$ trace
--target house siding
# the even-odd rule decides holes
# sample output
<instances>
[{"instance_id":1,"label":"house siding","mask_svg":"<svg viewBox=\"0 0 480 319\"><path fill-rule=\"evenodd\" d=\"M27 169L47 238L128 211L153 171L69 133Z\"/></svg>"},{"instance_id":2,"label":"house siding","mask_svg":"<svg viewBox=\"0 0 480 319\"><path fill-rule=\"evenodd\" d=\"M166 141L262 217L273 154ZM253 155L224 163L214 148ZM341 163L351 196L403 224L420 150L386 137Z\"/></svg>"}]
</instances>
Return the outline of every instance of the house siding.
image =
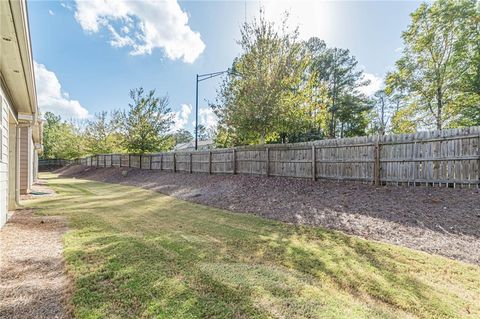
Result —
<instances>
[{"instance_id":1,"label":"house siding","mask_svg":"<svg viewBox=\"0 0 480 319\"><path fill-rule=\"evenodd\" d=\"M0 228L5 224L7 217L9 199L8 197L9 191L8 186L9 174L8 170L9 148L9 118L10 108L4 95L0 87L0 142L1 146L0 151Z\"/></svg>"},{"instance_id":2,"label":"house siding","mask_svg":"<svg viewBox=\"0 0 480 319\"><path fill-rule=\"evenodd\" d=\"M31 172L30 167L31 158L30 155L30 151L31 131L29 127L20 127L20 167L19 165L20 173L20 194L27 194L30 189L30 176Z\"/></svg>"},{"instance_id":3,"label":"house siding","mask_svg":"<svg viewBox=\"0 0 480 319\"><path fill-rule=\"evenodd\" d=\"M38 109L36 97L33 59L31 49L26 0L8 0L0 2L0 15L2 19L1 37L9 41L2 41L0 48L1 61L0 70L0 228L5 224L7 217L7 211L15 210L19 206L20 192L20 181L22 181L23 193L28 192L33 181L33 152L32 139L41 146L41 123L38 119Z\"/></svg>"}]
</instances>

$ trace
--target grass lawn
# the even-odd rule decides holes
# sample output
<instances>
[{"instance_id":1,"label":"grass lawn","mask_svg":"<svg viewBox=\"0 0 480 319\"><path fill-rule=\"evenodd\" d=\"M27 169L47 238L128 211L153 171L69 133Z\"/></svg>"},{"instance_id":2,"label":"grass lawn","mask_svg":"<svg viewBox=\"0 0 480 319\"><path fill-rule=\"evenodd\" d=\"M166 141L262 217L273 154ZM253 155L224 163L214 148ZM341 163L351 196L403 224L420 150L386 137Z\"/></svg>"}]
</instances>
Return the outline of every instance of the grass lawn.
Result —
<instances>
[{"instance_id":1,"label":"grass lawn","mask_svg":"<svg viewBox=\"0 0 480 319\"><path fill-rule=\"evenodd\" d=\"M26 204L35 208L38 214L67 216L70 230L64 238L66 258L69 272L75 280L75 290L72 302L76 318L413 318L480 318L480 267L466 264L400 247L369 241L314 227L288 225L245 214L238 214L179 200L150 191L132 187L81 180L60 178L52 174L43 174L50 186L58 192L58 196L31 201Z\"/></svg>"}]
</instances>

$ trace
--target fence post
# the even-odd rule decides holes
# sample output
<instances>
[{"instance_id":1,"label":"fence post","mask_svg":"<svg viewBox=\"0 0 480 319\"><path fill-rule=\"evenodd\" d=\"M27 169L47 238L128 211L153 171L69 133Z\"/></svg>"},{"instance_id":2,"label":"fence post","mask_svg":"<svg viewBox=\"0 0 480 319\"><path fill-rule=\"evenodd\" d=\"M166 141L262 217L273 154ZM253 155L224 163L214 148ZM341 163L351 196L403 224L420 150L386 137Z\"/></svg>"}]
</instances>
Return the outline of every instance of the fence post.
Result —
<instances>
[{"instance_id":1,"label":"fence post","mask_svg":"<svg viewBox=\"0 0 480 319\"><path fill-rule=\"evenodd\" d=\"M270 174L270 162L269 149L267 146L266 151L266 176L268 177Z\"/></svg>"},{"instance_id":2,"label":"fence post","mask_svg":"<svg viewBox=\"0 0 480 319\"><path fill-rule=\"evenodd\" d=\"M477 183L477 188L480 188L480 132L478 137L477 152L478 157L477 170L477 174L478 178Z\"/></svg>"},{"instance_id":3,"label":"fence post","mask_svg":"<svg viewBox=\"0 0 480 319\"><path fill-rule=\"evenodd\" d=\"M381 168L380 161L380 156L381 144L378 142L376 142L374 146L374 166L373 164L374 171L373 173L374 181L373 181L376 186L380 185Z\"/></svg>"},{"instance_id":4,"label":"fence post","mask_svg":"<svg viewBox=\"0 0 480 319\"><path fill-rule=\"evenodd\" d=\"M209 151L209 171L208 169L209 174L211 174L211 170L212 158L212 153L213 152Z\"/></svg>"},{"instance_id":5,"label":"fence post","mask_svg":"<svg viewBox=\"0 0 480 319\"><path fill-rule=\"evenodd\" d=\"M106 169L106 155L103 155L104 162L104 166Z\"/></svg>"},{"instance_id":6,"label":"fence post","mask_svg":"<svg viewBox=\"0 0 480 319\"><path fill-rule=\"evenodd\" d=\"M312 180L315 181L316 179L316 154L315 145L312 145Z\"/></svg>"},{"instance_id":7,"label":"fence post","mask_svg":"<svg viewBox=\"0 0 480 319\"><path fill-rule=\"evenodd\" d=\"M113 167L113 154L110 155L111 163L110 167Z\"/></svg>"},{"instance_id":8,"label":"fence post","mask_svg":"<svg viewBox=\"0 0 480 319\"><path fill-rule=\"evenodd\" d=\"M131 154L128 154L128 167L131 167Z\"/></svg>"},{"instance_id":9,"label":"fence post","mask_svg":"<svg viewBox=\"0 0 480 319\"><path fill-rule=\"evenodd\" d=\"M149 169L152 170L152 159L153 155L151 153L149 156Z\"/></svg>"},{"instance_id":10,"label":"fence post","mask_svg":"<svg viewBox=\"0 0 480 319\"><path fill-rule=\"evenodd\" d=\"M191 175L192 171L192 153L190 153L189 156L189 172Z\"/></svg>"},{"instance_id":11,"label":"fence post","mask_svg":"<svg viewBox=\"0 0 480 319\"><path fill-rule=\"evenodd\" d=\"M139 155L139 168L142 169L143 155Z\"/></svg>"},{"instance_id":12,"label":"fence post","mask_svg":"<svg viewBox=\"0 0 480 319\"><path fill-rule=\"evenodd\" d=\"M236 174L236 150L234 147L232 150L232 162L233 170L233 174Z\"/></svg>"},{"instance_id":13,"label":"fence post","mask_svg":"<svg viewBox=\"0 0 480 319\"><path fill-rule=\"evenodd\" d=\"M173 156L173 171L175 174L176 170L176 154L174 151Z\"/></svg>"}]
</instances>

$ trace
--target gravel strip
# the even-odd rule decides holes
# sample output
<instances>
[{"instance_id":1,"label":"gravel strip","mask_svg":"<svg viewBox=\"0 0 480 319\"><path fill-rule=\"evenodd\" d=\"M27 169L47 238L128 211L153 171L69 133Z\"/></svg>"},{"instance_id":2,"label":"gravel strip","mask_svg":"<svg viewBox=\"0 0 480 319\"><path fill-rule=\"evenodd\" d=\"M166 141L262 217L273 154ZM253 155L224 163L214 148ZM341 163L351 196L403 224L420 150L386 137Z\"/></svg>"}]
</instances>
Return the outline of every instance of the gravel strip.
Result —
<instances>
[{"instance_id":1,"label":"gravel strip","mask_svg":"<svg viewBox=\"0 0 480 319\"><path fill-rule=\"evenodd\" d=\"M30 208L16 211L0 233L0 318L71 318L68 302L71 289L70 281L66 274L64 259L62 253L61 235L67 230L64 220L56 217L43 217L35 216Z\"/></svg>"},{"instance_id":2,"label":"gravel strip","mask_svg":"<svg viewBox=\"0 0 480 319\"><path fill-rule=\"evenodd\" d=\"M279 177L266 178L261 176L239 175L218 175L175 173L163 171L153 171L125 168L97 168L77 166L71 166L58 172L64 176L137 186L153 190L182 199L239 212L246 212L285 222L321 226L370 239L382 241L424 251L475 264L480 264L480 189L465 189L389 186L376 187L372 185L351 182L319 181ZM127 177L122 176L122 171L128 171Z\"/></svg>"}]
</instances>

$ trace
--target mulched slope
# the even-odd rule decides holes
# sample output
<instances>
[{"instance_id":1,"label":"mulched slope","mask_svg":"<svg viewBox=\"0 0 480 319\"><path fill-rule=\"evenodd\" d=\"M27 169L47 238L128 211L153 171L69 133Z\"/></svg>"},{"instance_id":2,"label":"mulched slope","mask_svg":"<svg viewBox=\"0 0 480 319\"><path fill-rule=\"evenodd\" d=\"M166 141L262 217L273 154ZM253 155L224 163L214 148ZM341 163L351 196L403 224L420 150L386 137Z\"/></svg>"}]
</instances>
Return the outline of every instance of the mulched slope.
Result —
<instances>
[{"instance_id":1,"label":"mulched slope","mask_svg":"<svg viewBox=\"0 0 480 319\"><path fill-rule=\"evenodd\" d=\"M30 208L16 211L16 212L0 232L0 318L20 318L24 319L31 318L71 318L68 302L71 289L71 284L66 272L64 259L62 253L61 235L68 229L63 219L56 217L43 217L35 216Z\"/></svg>"},{"instance_id":2,"label":"mulched slope","mask_svg":"<svg viewBox=\"0 0 480 319\"><path fill-rule=\"evenodd\" d=\"M380 187L364 184L347 182L321 181L275 177L266 178L261 176L234 175L215 175L162 172L123 168L99 168L73 166L60 170L61 175L136 186L150 189L182 199L239 212L249 212L268 218L293 223L317 225L370 239L392 243L480 265L480 189L458 189L384 186ZM121 170L129 170L127 178L122 176Z\"/></svg>"}]
</instances>

